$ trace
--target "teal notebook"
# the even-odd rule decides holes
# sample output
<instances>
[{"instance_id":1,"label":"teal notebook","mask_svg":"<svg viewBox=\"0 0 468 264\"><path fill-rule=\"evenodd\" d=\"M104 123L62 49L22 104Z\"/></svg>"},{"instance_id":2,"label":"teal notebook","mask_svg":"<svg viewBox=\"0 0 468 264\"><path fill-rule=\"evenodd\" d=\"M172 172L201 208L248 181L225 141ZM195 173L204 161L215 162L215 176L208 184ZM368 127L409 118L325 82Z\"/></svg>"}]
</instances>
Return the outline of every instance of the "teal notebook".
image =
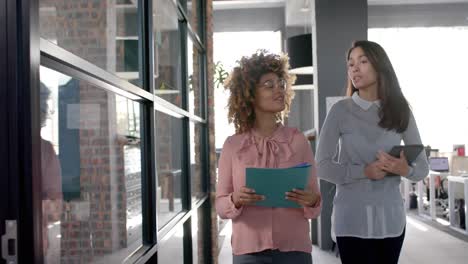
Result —
<instances>
[{"instance_id":1,"label":"teal notebook","mask_svg":"<svg viewBox=\"0 0 468 264\"><path fill-rule=\"evenodd\" d=\"M311 165L307 164L300 164L296 167L276 169L278 168L246 168L246 186L255 190L257 194L264 195L266 199L258 202L254 205L269 207L300 208L301 206L294 202L285 199L285 193L295 188L298 189L305 189L309 177Z\"/></svg>"}]
</instances>

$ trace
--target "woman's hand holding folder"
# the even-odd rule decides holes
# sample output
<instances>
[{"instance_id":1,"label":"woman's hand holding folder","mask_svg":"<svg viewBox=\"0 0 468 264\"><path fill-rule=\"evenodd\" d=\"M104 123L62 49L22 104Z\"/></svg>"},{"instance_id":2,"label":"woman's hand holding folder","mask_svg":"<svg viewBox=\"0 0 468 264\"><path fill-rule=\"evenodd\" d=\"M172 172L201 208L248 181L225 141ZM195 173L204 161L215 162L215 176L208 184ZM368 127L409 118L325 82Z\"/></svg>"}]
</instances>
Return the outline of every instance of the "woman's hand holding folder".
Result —
<instances>
[{"instance_id":1,"label":"woman's hand holding folder","mask_svg":"<svg viewBox=\"0 0 468 264\"><path fill-rule=\"evenodd\" d=\"M304 207L315 207L320 200L320 195L317 194L309 190L306 190L294 189L289 192L286 192L286 199L295 202Z\"/></svg>"},{"instance_id":2,"label":"woman's hand holding folder","mask_svg":"<svg viewBox=\"0 0 468 264\"><path fill-rule=\"evenodd\" d=\"M265 196L256 194L255 190L242 186L239 191L234 191L231 197L234 204L237 209L244 205L252 205L259 201L265 200Z\"/></svg>"}]
</instances>

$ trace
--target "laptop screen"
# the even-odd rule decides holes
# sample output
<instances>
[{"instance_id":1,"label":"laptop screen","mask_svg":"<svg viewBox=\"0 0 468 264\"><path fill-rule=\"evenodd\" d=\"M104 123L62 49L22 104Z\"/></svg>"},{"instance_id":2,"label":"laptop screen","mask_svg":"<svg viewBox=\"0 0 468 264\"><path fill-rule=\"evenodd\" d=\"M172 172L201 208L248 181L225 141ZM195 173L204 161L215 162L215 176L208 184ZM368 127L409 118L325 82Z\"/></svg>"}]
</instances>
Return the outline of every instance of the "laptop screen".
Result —
<instances>
[{"instance_id":1,"label":"laptop screen","mask_svg":"<svg viewBox=\"0 0 468 264\"><path fill-rule=\"evenodd\" d=\"M446 157L430 157L429 160L429 164L430 168L432 171L443 172L448 172L449 170L449 165L448 158Z\"/></svg>"}]
</instances>

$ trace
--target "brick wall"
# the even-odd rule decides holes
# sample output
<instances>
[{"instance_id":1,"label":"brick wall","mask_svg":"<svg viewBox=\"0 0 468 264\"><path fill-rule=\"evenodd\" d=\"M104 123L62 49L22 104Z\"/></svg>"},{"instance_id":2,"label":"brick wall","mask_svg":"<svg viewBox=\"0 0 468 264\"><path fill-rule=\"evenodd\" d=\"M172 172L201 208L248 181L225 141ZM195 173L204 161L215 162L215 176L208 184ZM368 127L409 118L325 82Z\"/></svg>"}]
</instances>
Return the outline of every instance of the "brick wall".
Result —
<instances>
[{"instance_id":1,"label":"brick wall","mask_svg":"<svg viewBox=\"0 0 468 264\"><path fill-rule=\"evenodd\" d=\"M88 262L127 246L126 212L127 204L124 163L123 147L117 140L116 118L115 113L115 96L104 91L81 83L80 88L80 131L79 136L80 148L80 179L81 195L80 199L70 201L65 203L61 231L62 235L61 244L61 261L68 263L79 263Z\"/></svg>"},{"instance_id":2,"label":"brick wall","mask_svg":"<svg viewBox=\"0 0 468 264\"><path fill-rule=\"evenodd\" d=\"M197 231L197 240L192 242L197 244L197 258L199 264L207 263L207 259L210 257L213 263L217 263L217 233L216 220L214 221L215 225L211 228L209 237L206 237L204 231L204 223L208 221L207 217L212 218L212 212L207 216L202 214L203 210L201 207L198 214ZM192 194L198 194L202 188L202 183L201 181L204 176L201 169L200 164L202 164L200 138L202 126L196 124L194 130L195 144L194 149L195 153L194 168L192 168L192 180L191 184L192 190ZM191 82L194 95L194 101L190 102L194 107L194 114L201 117L200 101L201 97L200 82L200 63L199 59L201 55L194 46L193 53L187 56L192 56L193 66L193 70ZM206 50L208 67L207 78L207 92L209 97L213 98L213 70L212 55L213 51L211 42L213 38L209 37L206 41ZM199 19L197 8L200 0L191 1L190 23L194 31L198 33ZM212 1L209 0L205 3L207 16L205 22L207 26L205 33L209 36L212 36ZM213 247L215 250L209 256L205 256L203 249L207 239L212 239ZM210 151L214 153L214 127L212 124L209 128L210 137ZM208 108L207 118L211 124L214 120L213 104L209 103ZM211 166L208 171L210 178L211 180L215 174L215 166ZM210 152L210 162L213 163L212 156ZM209 99L210 103L214 101ZM212 184L210 180L208 184ZM210 192L209 197L212 197Z\"/></svg>"},{"instance_id":3,"label":"brick wall","mask_svg":"<svg viewBox=\"0 0 468 264\"><path fill-rule=\"evenodd\" d=\"M211 237L212 247L211 251L212 263L217 264L218 262L218 255L219 251L218 246L218 236L217 215L214 207L215 203L216 171L215 136L214 95L214 80L213 45L213 0L206 0L206 44L207 66L207 83L208 99L207 104L208 110L209 138L210 154L209 152L210 166L209 170L210 176L210 199L212 207L211 214Z\"/></svg>"},{"instance_id":4,"label":"brick wall","mask_svg":"<svg viewBox=\"0 0 468 264\"><path fill-rule=\"evenodd\" d=\"M62 263L77 263L91 261L97 257L127 246L126 221L126 198L123 153L122 146L116 142L116 118L111 110L115 108L114 97L101 90L80 83L80 104L99 105L99 115L91 113L80 115L80 168L81 196L79 200L64 203L61 223L61 247ZM121 20L109 21L109 12L115 13L115 0L40 0L41 8L50 8L41 14L41 35L48 39L57 41L58 45L100 67L112 72L119 68L124 48L118 44L109 36L125 35ZM213 39L212 0L206 0L206 27L207 66L209 139L210 149L209 157L211 165L209 169L211 190L210 199L214 206L216 171L216 163L214 131ZM218 263L218 236L216 214L213 208L210 215L212 224L211 237L213 247L211 256L203 256L203 245L207 238L203 236L203 216L199 214L198 229L198 249L199 263L206 263L205 259L211 257L214 263ZM194 67L193 79L195 95L195 113L200 114L200 97L198 63L198 55L195 50L193 55ZM158 153L169 153L171 131L158 131ZM162 155L158 158L159 164L172 164L170 155ZM170 118L160 118L161 126L169 128ZM200 186L199 178L194 178L192 186ZM166 98L177 105L179 98ZM192 15L192 25L197 25L196 16ZM200 165L200 155L196 155L195 162ZM195 128L195 136L200 135L199 127ZM117 23L113 31L108 23ZM195 172L199 176L200 170L198 165ZM192 8L198 5L193 1ZM194 149L199 150L199 144ZM88 109L82 109L84 113Z\"/></svg>"},{"instance_id":5,"label":"brick wall","mask_svg":"<svg viewBox=\"0 0 468 264\"><path fill-rule=\"evenodd\" d=\"M115 96L105 91L90 86L84 82L79 82L79 129L80 178L81 198L64 202L62 211L61 224L61 263L83 263L98 259L99 257L127 246L126 211L126 195L123 146L117 142L117 122L115 102ZM122 60L123 48L115 49L116 20L109 21L113 14L115 20L115 0L41 0L40 25L41 35L49 40L56 41L58 45L96 65L111 72L115 71L116 60ZM65 141L58 144L67 144Z\"/></svg>"},{"instance_id":6,"label":"brick wall","mask_svg":"<svg viewBox=\"0 0 468 264\"><path fill-rule=\"evenodd\" d=\"M174 177L169 171L180 168L180 164L176 164L173 160L173 140L180 140L180 138L174 138L174 136L180 135L180 131L175 131L171 122L171 116L164 114L158 112L155 116L156 128L156 154L158 177L158 185L161 186L161 198L170 200L171 202L175 194L174 184L170 180ZM169 204L169 209L174 208L173 202ZM180 193L180 186L175 186L179 189L177 193Z\"/></svg>"},{"instance_id":7,"label":"brick wall","mask_svg":"<svg viewBox=\"0 0 468 264\"><path fill-rule=\"evenodd\" d=\"M57 41L58 45L66 49L100 67L107 69L107 56L108 44L107 40L109 23L107 19L108 9L115 8L115 1L109 0L76 0L72 1L64 0L41 0L40 5L42 9L40 15L41 26L40 27L41 35L49 39Z\"/></svg>"},{"instance_id":8,"label":"brick wall","mask_svg":"<svg viewBox=\"0 0 468 264\"><path fill-rule=\"evenodd\" d=\"M208 167L210 192L209 197L210 201L213 206L210 215L206 216L201 213L198 214L198 226L197 241L192 242L198 244L198 264L206 264L209 257L214 264L218 264L218 235L217 216L214 207L214 203L216 179L216 166L214 114L214 82L213 78L214 74L213 51L213 5L212 0L206 0L205 5L206 8L205 29L206 38L205 42L207 61L207 70L206 74L207 82L207 112L209 140L209 150L210 148L209 159L210 167ZM193 58L193 78L195 101L193 102L195 106L195 114L200 115L200 97L201 99L200 89L197 89L199 82L199 55L195 48ZM197 1L192 1L192 8L191 25L197 25L199 17L195 16ZM211 218L212 225L210 229L210 237L205 237L203 232L204 224L208 220L206 217ZM203 255L203 247L207 239L211 239L212 248L209 256ZM199 141L195 140L196 144L195 147L196 153L195 158L196 164L201 164ZM201 177L197 178L192 178L192 190L201 184ZM195 137L198 139L201 132L199 126L195 126ZM195 171L195 175L200 175L200 168L198 165ZM196 27L193 29L198 32Z\"/></svg>"}]
</instances>

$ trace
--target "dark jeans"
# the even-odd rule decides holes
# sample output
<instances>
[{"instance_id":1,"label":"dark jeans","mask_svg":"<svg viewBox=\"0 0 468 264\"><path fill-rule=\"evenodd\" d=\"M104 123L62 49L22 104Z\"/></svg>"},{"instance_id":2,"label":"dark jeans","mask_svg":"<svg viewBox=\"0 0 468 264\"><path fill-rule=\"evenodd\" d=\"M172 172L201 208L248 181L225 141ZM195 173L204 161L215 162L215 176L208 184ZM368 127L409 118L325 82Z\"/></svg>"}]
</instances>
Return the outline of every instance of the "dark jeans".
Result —
<instances>
[{"instance_id":1,"label":"dark jeans","mask_svg":"<svg viewBox=\"0 0 468 264\"><path fill-rule=\"evenodd\" d=\"M341 260L343 264L353 264L357 263L362 264L373 264L377 263L382 264L397 264L403 243L405 234L405 229L400 236L391 238L377 239L366 239L355 237L337 237L337 243Z\"/></svg>"},{"instance_id":2,"label":"dark jeans","mask_svg":"<svg viewBox=\"0 0 468 264\"><path fill-rule=\"evenodd\" d=\"M260 252L241 255L233 255L233 264L312 264L312 257L310 253L296 251L286 252L282 252L278 250L266 250Z\"/></svg>"}]
</instances>

